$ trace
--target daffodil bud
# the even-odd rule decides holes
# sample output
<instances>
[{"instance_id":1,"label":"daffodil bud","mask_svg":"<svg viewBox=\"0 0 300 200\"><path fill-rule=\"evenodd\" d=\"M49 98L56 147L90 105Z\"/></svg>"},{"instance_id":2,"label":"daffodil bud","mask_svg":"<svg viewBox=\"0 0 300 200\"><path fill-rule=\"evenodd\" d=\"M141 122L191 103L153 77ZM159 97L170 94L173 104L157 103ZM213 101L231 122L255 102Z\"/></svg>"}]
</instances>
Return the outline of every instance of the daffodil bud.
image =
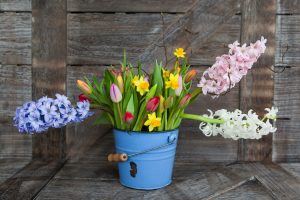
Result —
<instances>
[{"instance_id":1,"label":"daffodil bud","mask_svg":"<svg viewBox=\"0 0 300 200\"><path fill-rule=\"evenodd\" d=\"M124 82L122 77L120 73L117 77L118 86L122 94L123 92L124 94Z\"/></svg>"},{"instance_id":2,"label":"daffodil bud","mask_svg":"<svg viewBox=\"0 0 300 200\"><path fill-rule=\"evenodd\" d=\"M174 102L174 97L173 96L169 96L165 101L164 106L165 104L165 109L172 107L172 106Z\"/></svg>"},{"instance_id":3,"label":"daffodil bud","mask_svg":"<svg viewBox=\"0 0 300 200\"><path fill-rule=\"evenodd\" d=\"M121 101L122 99L122 95L120 90L117 85L113 84L112 84L110 88L110 94L111 100L115 103L117 103Z\"/></svg>"},{"instance_id":4,"label":"daffodil bud","mask_svg":"<svg viewBox=\"0 0 300 200\"><path fill-rule=\"evenodd\" d=\"M164 109L164 104L165 100L163 96L161 94L160 96L160 101L159 108L159 112L162 113L163 112L165 108Z\"/></svg>"},{"instance_id":5,"label":"daffodil bud","mask_svg":"<svg viewBox=\"0 0 300 200\"><path fill-rule=\"evenodd\" d=\"M92 93L92 89L90 88L88 84L81 80L77 80L77 84L78 88L82 90L83 92L87 94L91 94Z\"/></svg>"}]
</instances>

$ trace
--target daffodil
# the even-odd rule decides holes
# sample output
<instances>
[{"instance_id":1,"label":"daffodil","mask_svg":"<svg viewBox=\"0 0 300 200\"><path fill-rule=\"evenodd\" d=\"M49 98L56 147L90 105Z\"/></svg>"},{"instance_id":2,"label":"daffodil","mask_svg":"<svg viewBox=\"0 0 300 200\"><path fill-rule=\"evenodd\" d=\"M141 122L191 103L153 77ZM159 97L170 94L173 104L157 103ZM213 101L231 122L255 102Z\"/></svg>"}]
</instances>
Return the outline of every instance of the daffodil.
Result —
<instances>
[{"instance_id":1,"label":"daffodil","mask_svg":"<svg viewBox=\"0 0 300 200\"><path fill-rule=\"evenodd\" d=\"M184 58L186 53L186 51L185 53L183 48L178 48L174 51L174 55L178 58Z\"/></svg>"},{"instance_id":2,"label":"daffodil","mask_svg":"<svg viewBox=\"0 0 300 200\"><path fill-rule=\"evenodd\" d=\"M171 73L168 81L165 82L166 88L166 89L171 88L174 90L180 87L179 78L179 74L174 75L174 74Z\"/></svg>"},{"instance_id":3,"label":"daffodil","mask_svg":"<svg viewBox=\"0 0 300 200\"><path fill-rule=\"evenodd\" d=\"M135 86L136 86L137 92L139 92L142 97L146 92L150 91L149 90L149 82L145 79L144 78L142 75L139 79L135 77L134 78L132 81Z\"/></svg>"},{"instance_id":4,"label":"daffodil","mask_svg":"<svg viewBox=\"0 0 300 200\"><path fill-rule=\"evenodd\" d=\"M139 79L139 77L138 76L134 76L134 78L132 79L132 83L135 87L136 86Z\"/></svg>"},{"instance_id":5,"label":"daffodil","mask_svg":"<svg viewBox=\"0 0 300 200\"><path fill-rule=\"evenodd\" d=\"M164 79L168 79L168 78L170 75L170 70L166 70L162 69L163 73L163 77Z\"/></svg>"},{"instance_id":6,"label":"daffodil","mask_svg":"<svg viewBox=\"0 0 300 200\"><path fill-rule=\"evenodd\" d=\"M156 118L156 114L154 111L152 114L148 114L148 119L144 124L145 126L149 126L149 130L150 132L154 130L153 129L156 127L159 127L161 124L161 118L157 117Z\"/></svg>"}]
</instances>

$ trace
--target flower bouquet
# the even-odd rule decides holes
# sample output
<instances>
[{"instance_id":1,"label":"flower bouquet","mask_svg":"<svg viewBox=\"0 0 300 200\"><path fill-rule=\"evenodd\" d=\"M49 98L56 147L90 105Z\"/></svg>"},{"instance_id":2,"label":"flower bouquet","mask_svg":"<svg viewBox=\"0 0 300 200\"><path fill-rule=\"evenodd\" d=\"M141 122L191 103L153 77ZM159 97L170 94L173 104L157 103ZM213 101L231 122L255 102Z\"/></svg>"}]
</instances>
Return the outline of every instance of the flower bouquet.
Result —
<instances>
[{"instance_id":1,"label":"flower bouquet","mask_svg":"<svg viewBox=\"0 0 300 200\"><path fill-rule=\"evenodd\" d=\"M174 53L176 60L172 68L156 61L152 74L144 70L141 65L134 66L127 62L126 53L119 69L113 66L105 70L103 79L99 80L95 75L92 79L78 80L77 85L84 92L80 96L80 101L74 109L65 97L58 95L56 100L45 98L35 103L31 102L17 109L15 123L20 132L41 132L50 127L61 127L70 122L78 122L91 115L88 107L104 111L96 118L95 124L112 124L116 149L116 153L108 155L108 160L118 162L120 178L120 182L125 186L138 189L155 189L163 187L171 183L172 172L178 136L178 129L183 119L200 120L199 129L207 136L221 135L225 138L238 139L258 139L265 135L276 131L271 122L276 119L277 108L266 108L267 113L260 118L252 109L246 115L239 110L231 112L224 109L213 112L209 110L209 115L186 114L185 109L196 100L199 95L211 95L213 99L225 94L239 82L266 49L266 39L262 38L253 44L240 46L238 42L229 45L229 53L216 58L215 63L204 72L196 88L192 86L198 71L190 69L184 48L177 48Z\"/></svg>"}]
</instances>

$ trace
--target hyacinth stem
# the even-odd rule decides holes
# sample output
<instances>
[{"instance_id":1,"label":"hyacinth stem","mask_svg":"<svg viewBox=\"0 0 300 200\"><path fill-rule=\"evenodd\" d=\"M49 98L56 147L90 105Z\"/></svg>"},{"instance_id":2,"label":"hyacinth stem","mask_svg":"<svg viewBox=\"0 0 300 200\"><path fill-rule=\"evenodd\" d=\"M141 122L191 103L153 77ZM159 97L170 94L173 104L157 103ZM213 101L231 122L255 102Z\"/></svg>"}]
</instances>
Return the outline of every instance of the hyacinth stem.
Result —
<instances>
[{"instance_id":1,"label":"hyacinth stem","mask_svg":"<svg viewBox=\"0 0 300 200\"><path fill-rule=\"evenodd\" d=\"M224 122L224 120L220 119L214 119L202 116L203 115L199 115L189 114L184 113L181 115L181 119L182 118L188 119L201 121L206 123L219 124L223 124Z\"/></svg>"}]
</instances>

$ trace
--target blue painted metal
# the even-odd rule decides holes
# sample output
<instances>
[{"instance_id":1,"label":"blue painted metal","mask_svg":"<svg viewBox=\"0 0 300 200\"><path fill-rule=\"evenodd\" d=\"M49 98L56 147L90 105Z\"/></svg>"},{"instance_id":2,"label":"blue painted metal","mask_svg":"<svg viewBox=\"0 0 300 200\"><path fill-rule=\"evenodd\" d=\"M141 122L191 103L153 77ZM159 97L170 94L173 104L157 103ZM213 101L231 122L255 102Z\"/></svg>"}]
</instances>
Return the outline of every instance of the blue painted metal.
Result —
<instances>
[{"instance_id":1,"label":"blue painted metal","mask_svg":"<svg viewBox=\"0 0 300 200\"><path fill-rule=\"evenodd\" d=\"M172 180L172 175L177 143L178 133L178 129L162 132L139 132L125 131L114 129L113 131L115 140L116 152L119 153L126 153L129 159L125 162L119 162L118 164L120 179L120 183L125 186L131 188L149 190L161 188L170 184Z\"/></svg>"}]
</instances>

